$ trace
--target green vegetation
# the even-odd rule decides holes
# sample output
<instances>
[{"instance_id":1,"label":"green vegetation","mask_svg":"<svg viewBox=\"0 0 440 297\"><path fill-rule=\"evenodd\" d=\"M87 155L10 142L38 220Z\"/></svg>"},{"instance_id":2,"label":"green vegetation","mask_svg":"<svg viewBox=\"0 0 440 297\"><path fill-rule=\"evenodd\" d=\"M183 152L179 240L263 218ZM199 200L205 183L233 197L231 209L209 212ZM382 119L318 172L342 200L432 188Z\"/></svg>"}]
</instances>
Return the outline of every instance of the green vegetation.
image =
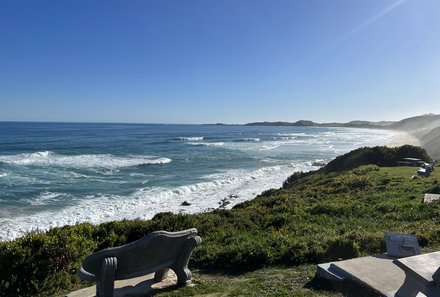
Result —
<instances>
[{"instance_id":1,"label":"green vegetation","mask_svg":"<svg viewBox=\"0 0 440 297\"><path fill-rule=\"evenodd\" d=\"M314 276L316 271L316 265L312 264L292 266L272 266L236 275L220 274L210 274L195 272L193 282L195 286L180 288L178 291L172 288L161 293L157 296L164 297L197 296L204 297L248 296L274 296L321 297L340 297L344 296L349 297L377 297L381 296L374 292L349 281L345 281L336 285L326 281L317 280Z\"/></svg>"},{"instance_id":2,"label":"green vegetation","mask_svg":"<svg viewBox=\"0 0 440 297\"><path fill-rule=\"evenodd\" d=\"M362 153L380 160L386 155L397 155L380 147L371 149L366 148L351 153L336 160L340 165L310 173L298 173L286 181L282 189L267 191L253 200L237 205L231 210L216 210L212 212L194 215L163 213L156 215L151 221L120 221L107 223L96 226L85 223L70 227L55 228L44 234L33 233L14 241L0 244L0 296L45 296L80 287L81 283L75 273L81 262L87 255L94 251L131 242L155 230L179 230L193 227L197 228L204 242L194 252L189 266L199 270L198 286L194 288L183 288L177 291L184 295L211 294L218 297L215 292L229 292L227 296L243 295L240 290L253 288L255 292L263 292L266 286L258 286L260 274L270 275L274 269L277 274L288 275L308 271L302 274L312 279L314 263L355 257L384 252L383 232L392 231L416 234L423 249L427 251L440 249L440 203L422 204L423 193L439 191L440 169L435 170L429 178L411 178L416 172L416 167L380 167L376 165L366 165L347 170L347 161L370 159ZM268 296L279 290L281 296L296 290L292 296L342 296L337 293L328 292L321 294L321 286L302 279L294 289L290 277L280 276L279 280L269 284L273 289ZM244 278L243 283L226 289L227 282L208 274L221 272L225 275L233 274L234 279ZM410 157L417 157L418 148L406 147ZM172 292L167 292L166 296L174 296ZM302 288L307 283L310 288Z\"/></svg>"},{"instance_id":3,"label":"green vegetation","mask_svg":"<svg viewBox=\"0 0 440 297\"><path fill-rule=\"evenodd\" d=\"M396 162L406 157L418 158L430 163L431 159L424 149L408 145L395 148L391 148L384 146L371 148L367 147L357 149L336 158L323 168L323 172L331 172L352 169L361 165L374 164L380 166L396 166Z\"/></svg>"}]
</instances>

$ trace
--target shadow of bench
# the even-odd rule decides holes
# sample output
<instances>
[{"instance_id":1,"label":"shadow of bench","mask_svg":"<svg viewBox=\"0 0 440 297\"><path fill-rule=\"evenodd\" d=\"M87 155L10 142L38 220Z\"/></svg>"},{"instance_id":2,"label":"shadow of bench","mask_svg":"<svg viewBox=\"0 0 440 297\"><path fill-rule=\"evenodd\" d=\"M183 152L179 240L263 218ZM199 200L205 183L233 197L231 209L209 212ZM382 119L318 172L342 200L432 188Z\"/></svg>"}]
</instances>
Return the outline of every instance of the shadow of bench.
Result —
<instances>
[{"instance_id":1,"label":"shadow of bench","mask_svg":"<svg viewBox=\"0 0 440 297\"><path fill-rule=\"evenodd\" d=\"M96 297L102 297L113 296L114 285L114 281L128 279L152 273L155 273L154 281L159 282L166 276L169 269L173 270L177 277L177 285L184 285L190 282L192 275L187 266L193 249L203 241L197 234L196 228L175 232L159 231L153 232L142 238L126 245L105 249L89 255L83 262L78 274L81 279L91 281L96 281Z\"/></svg>"}]
</instances>

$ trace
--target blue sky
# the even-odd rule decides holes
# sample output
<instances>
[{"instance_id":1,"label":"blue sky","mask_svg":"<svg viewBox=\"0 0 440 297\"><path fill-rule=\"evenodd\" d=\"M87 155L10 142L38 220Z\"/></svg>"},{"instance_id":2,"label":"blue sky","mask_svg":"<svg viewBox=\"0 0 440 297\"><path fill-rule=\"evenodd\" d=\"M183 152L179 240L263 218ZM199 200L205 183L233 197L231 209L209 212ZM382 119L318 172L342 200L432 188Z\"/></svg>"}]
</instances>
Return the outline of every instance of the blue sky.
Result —
<instances>
[{"instance_id":1,"label":"blue sky","mask_svg":"<svg viewBox=\"0 0 440 297\"><path fill-rule=\"evenodd\" d=\"M248 0L187 0L69 1L1 0L0 5L0 121L39 121L178 123L243 123L257 121L292 121L308 119L318 122L361 120L395 120L426 113L440 113L440 1L436 0Z\"/></svg>"}]
</instances>

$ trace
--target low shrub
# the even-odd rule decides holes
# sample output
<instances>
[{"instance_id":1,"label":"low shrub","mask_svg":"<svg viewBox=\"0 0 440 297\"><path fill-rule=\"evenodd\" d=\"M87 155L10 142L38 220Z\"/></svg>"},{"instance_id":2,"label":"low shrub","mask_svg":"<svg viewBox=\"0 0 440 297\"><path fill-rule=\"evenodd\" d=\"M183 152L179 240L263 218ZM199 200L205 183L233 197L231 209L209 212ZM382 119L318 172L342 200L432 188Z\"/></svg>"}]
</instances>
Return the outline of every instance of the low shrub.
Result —
<instances>
[{"instance_id":1,"label":"low shrub","mask_svg":"<svg viewBox=\"0 0 440 297\"><path fill-rule=\"evenodd\" d=\"M409 145L405 145L400 147L392 148L384 146L370 147L359 148L341 156L339 156L330 162L320 170L324 172L333 172L352 169L362 165L373 164L379 166L396 166L398 161L406 157L418 158L430 163L431 159L425 150L419 147Z\"/></svg>"}]
</instances>

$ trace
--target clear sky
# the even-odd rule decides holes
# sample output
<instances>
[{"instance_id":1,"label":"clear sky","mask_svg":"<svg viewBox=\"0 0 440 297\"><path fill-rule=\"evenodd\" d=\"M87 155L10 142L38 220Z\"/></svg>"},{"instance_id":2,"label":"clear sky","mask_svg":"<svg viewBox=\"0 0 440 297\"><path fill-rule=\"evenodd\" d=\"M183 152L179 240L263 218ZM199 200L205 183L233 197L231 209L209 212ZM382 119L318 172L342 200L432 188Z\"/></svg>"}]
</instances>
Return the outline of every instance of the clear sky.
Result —
<instances>
[{"instance_id":1,"label":"clear sky","mask_svg":"<svg viewBox=\"0 0 440 297\"><path fill-rule=\"evenodd\" d=\"M0 5L0 121L138 122L143 123L243 123L257 121L293 121L305 119L321 122L358 120L397 120L426 113L440 113L440 0L432 0L166 0L122 0L118 1L62 0L1 0Z\"/></svg>"}]
</instances>

